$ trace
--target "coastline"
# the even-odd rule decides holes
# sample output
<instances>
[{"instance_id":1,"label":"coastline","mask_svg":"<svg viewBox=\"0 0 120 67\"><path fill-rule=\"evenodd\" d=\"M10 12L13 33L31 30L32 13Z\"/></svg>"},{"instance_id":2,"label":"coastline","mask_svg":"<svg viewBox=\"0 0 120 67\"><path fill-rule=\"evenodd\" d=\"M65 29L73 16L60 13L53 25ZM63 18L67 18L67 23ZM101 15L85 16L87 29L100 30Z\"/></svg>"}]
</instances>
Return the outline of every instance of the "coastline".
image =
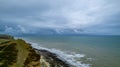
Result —
<instances>
[{"instance_id":1,"label":"coastline","mask_svg":"<svg viewBox=\"0 0 120 67\"><path fill-rule=\"evenodd\" d=\"M65 60L62 59L64 58L59 58L56 54L44 49L37 49L33 47L31 48L34 49L36 53L40 55L40 63L43 64L44 64L48 67L76 67L71 65ZM30 42L29 45L31 46Z\"/></svg>"},{"instance_id":2,"label":"coastline","mask_svg":"<svg viewBox=\"0 0 120 67\"><path fill-rule=\"evenodd\" d=\"M81 62L83 61L77 61L76 58L80 58L78 59L83 58L87 55L83 54L82 54L71 52L69 52L57 49L53 48L47 48L43 46L38 43L37 43L25 38L21 38L23 39L28 43L30 43L32 47L36 50L37 50L37 53L43 53L43 55L46 51L49 55L49 53L54 56L53 59L54 57L58 59L56 60L59 60L68 65L68 67L90 67L90 64L82 62L84 63ZM63 65L63 67L64 67L64 66ZM66 67L66 66L65 65L65 67Z\"/></svg>"},{"instance_id":3,"label":"coastline","mask_svg":"<svg viewBox=\"0 0 120 67\"><path fill-rule=\"evenodd\" d=\"M6 36L1 35L0 40L0 61L1 59L0 63L0 67L72 67L74 66L70 66L67 62L62 60L63 59L57 58L59 57L55 54L49 51L41 49L37 49L33 47L32 46L31 44L26 42L25 40L21 39L17 38L19 39L14 38L13 36L5 35Z\"/></svg>"},{"instance_id":4,"label":"coastline","mask_svg":"<svg viewBox=\"0 0 120 67\"><path fill-rule=\"evenodd\" d=\"M41 48L41 50L35 49L37 53L39 53L41 55L40 60L41 63L45 63L47 66L48 67L55 67L53 66L62 67L74 67L70 65L67 63L68 62L61 60L63 59L58 58L58 56L57 55L46 50L42 50ZM47 62L46 63L46 61L47 61Z\"/></svg>"}]
</instances>

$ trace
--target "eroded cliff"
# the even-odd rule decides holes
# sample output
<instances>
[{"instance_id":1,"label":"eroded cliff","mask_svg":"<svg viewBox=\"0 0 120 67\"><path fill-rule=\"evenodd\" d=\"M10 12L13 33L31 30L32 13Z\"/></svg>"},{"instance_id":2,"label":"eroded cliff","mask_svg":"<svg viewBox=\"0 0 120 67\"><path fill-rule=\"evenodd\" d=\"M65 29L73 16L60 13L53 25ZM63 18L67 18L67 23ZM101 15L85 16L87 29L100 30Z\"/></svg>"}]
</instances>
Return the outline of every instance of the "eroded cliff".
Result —
<instances>
[{"instance_id":1,"label":"eroded cliff","mask_svg":"<svg viewBox=\"0 0 120 67\"><path fill-rule=\"evenodd\" d=\"M0 40L0 67L70 67L66 62L58 58L55 54L50 52L46 50L40 50L33 48L30 44L25 42L24 40L20 39L15 39L11 36L7 36L1 35Z\"/></svg>"}]
</instances>

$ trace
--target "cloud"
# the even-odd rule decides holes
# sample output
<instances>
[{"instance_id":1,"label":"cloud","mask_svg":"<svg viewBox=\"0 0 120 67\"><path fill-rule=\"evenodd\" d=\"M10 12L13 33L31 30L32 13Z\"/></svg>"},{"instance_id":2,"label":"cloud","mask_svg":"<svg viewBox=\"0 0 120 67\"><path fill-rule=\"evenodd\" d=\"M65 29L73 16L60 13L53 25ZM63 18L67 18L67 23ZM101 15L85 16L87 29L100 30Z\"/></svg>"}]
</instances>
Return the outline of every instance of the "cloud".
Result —
<instances>
[{"instance_id":1,"label":"cloud","mask_svg":"<svg viewBox=\"0 0 120 67\"><path fill-rule=\"evenodd\" d=\"M23 27L20 25L14 27L10 26L5 26L3 31L2 29L2 33L3 33L14 35L18 35L25 34L34 33L28 29L27 30Z\"/></svg>"},{"instance_id":2,"label":"cloud","mask_svg":"<svg viewBox=\"0 0 120 67\"><path fill-rule=\"evenodd\" d=\"M2 0L0 2L0 23L4 23L8 25L9 25L13 24L18 26L18 27L21 31L19 32L27 33L27 32L31 33L27 30L31 30L31 28L34 28L33 31L38 32L42 30L40 29L52 29L57 32L60 33L64 33L64 32L69 30L74 32L77 33L85 33L104 34L120 34L120 31L117 29L120 29L120 19L119 21L120 16L120 12L119 5L120 1L118 0L19 0L21 1L13 0L8 1ZM83 30L85 31L80 31ZM11 28L10 30L12 30ZM9 28L8 29L9 31ZM116 32L117 31L119 32Z\"/></svg>"},{"instance_id":3,"label":"cloud","mask_svg":"<svg viewBox=\"0 0 120 67\"><path fill-rule=\"evenodd\" d=\"M16 31L11 27L7 27L7 25L4 32L7 33L11 33L12 31L12 33Z\"/></svg>"}]
</instances>

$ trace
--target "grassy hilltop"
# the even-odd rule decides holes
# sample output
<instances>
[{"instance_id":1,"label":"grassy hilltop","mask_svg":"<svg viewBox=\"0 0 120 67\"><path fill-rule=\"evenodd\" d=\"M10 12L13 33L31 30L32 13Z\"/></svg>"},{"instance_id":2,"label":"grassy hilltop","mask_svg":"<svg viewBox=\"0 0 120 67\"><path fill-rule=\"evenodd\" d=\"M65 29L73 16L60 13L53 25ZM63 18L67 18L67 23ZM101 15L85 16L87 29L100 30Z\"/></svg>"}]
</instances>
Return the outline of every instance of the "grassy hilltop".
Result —
<instances>
[{"instance_id":1,"label":"grassy hilltop","mask_svg":"<svg viewBox=\"0 0 120 67\"><path fill-rule=\"evenodd\" d=\"M36 53L34 49L27 43L23 40L21 39L15 40L12 36L6 35L0 35L0 67L29 67L33 66L36 67L40 67L40 61L39 63L40 59L40 55Z\"/></svg>"}]
</instances>

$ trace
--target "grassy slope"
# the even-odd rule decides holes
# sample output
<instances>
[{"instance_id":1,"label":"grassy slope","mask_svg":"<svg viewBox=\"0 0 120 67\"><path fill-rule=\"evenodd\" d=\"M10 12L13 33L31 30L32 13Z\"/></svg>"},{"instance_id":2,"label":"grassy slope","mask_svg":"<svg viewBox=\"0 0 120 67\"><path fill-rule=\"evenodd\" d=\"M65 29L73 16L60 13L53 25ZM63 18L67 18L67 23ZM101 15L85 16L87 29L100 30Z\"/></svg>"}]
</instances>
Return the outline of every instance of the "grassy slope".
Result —
<instances>
[{"instance_id":1,"label":"grassy slope","mask_svg":"<svg viewBox=\"0 0 120 67\"><path fill-rule=\"evenodd\" d=\"M13 63L16 62L17 53L16 44L13 42L9 40L6 40L0 39L1 43L0 44L0 64L1 62L0 67L5 67L12 66Z\"/></svg>"},{"instance_id":2,"label":"grassy slope","mask_svg":"<svg viewBox=\"0 0 120 67\"><path fill-rule=\"evenodd\" d=\"M16 40L12 39L1 39L0 37L0 67L29 67L36 64L37 63L36 67L40 67L40 61L39 63L40 57L39 55L34 52L36 51L32 49L31 46L26 43L25 42L25 41L20 39ZM29 63L28 61L29 58Z\"/></svg>"},{"instance_id":3,"label":"grassy slope","mask_svg":"<svg viewBox=\"0 0 120 67\"><path fill-rule=\"evenodd\" d=\"M27 45L25 42L19 39L19 40L14 41L17 43L18 54L17 63L16 62L15 67L23 67L24 65L24 61L25 63L26 58L28 55L29 51L27 49L28 46Z\"/></svg>"}]
</instances>

